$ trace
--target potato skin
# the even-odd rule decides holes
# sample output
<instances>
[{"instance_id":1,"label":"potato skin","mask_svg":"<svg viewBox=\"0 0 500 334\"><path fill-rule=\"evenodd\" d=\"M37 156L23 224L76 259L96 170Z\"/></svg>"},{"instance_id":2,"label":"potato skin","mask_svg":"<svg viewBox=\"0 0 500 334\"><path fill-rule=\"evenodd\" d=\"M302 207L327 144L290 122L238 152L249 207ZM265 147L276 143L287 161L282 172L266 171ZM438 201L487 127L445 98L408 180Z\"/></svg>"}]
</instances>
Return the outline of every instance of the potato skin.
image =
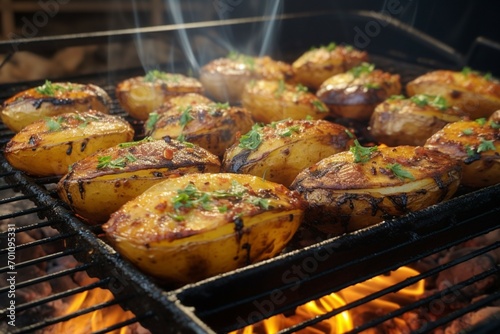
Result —
<instances>
[{"instance_id":1,"label":"potato skin","mask_svg":"<svg viewBox=\"0 0 500 334\"><path fill-rule=\"evenodd\" d=\"M195 93L202 94L204 91L202 84L195 78L188 77L181 74L173 73L168 73L156 70L153 70L144 75L125 80L119 83L116 88L116 96L119 103L126 112L132 117L139 120L147 120L150 113L167 101L169 98L188 93Z\"/></svg>"},{"instance_id":2,"label":"potato skin","mask_svg":"<svg viewBox=\"0 0 500 334\"><path fill-rule=\"evenodd\" d=\"M232 107L227 104L218 104L214 103L206 104L199 103L194 105L190 105L186 107L175 107L167 109L161 109L157 111L157 121L145 124L150 127L146 130L153 138L158 139L169 137L186 141L200 146L214 154L222 158L227 148L237 141L237 135L249 131L254 123L252 117L244 108L236 107Z\"/></svg>"},{"instance_id":3,"label":"potato skin","mask_svg":"<svg viewBox=\"0 0 500 334\"><path fill-rule=\"evenodd\" d=\"M111 103L111 100L108 94L101 88L95 85L89 84L82 84L66 82L59 82L53 83L47 80L44 85L32 88L18 93L4 101L0 115L3 123L10 129L15 132L19 132L22 128L38 120L48 117L76 111L84 112L90 110L96 110L108 114Z\"/></svg>"},{"instance_id":4,"label":"potato skin","mask_svg":"<svg viewBox=\"0 0 500 334\"><path fill-rule=\"evenodd\" d=\"M231 104L239 103L245 86L249 81L261 79L272 80L287 80L292 74L291 65L287 64L283 62L274 60L268 56L256 57L236 53L232 53L227 57L215 59L203 66L200 70L200 79L208 95L220 102L228 102Z\"/></svg>"},{"instance_id":5,"label":"potato skin","mask_svg":"<svg viewBox=\"0 0 500 334\"><path fill-rule=\"evenodd\" d=\"M500 124L482 119L477 121L460 121L448 124L444 128L437 132L427 140L425 147L447 154L459 161L463 169L463 173L461 181L462 185L473 188L480 188L500 183Z\"/></svg>"},{"instance_id":6,"label":"potato skin","mask_svg":"<svg viewBox=\"0 0 500 334\"><path fill-rule=\"evenodd\" d=\"M380 147L365 162L354 163L355 157L352 151L338 153L324 159L300 173L289 188L299 191L309 204L306 214L309 223L320 231L336 235L353 231L378 223L386 219L418 210L448 199L456 192L460 182L461 171L458 163L447 155L421 147L406 146ZM398 178L389 165L395 163L411 174L411 178Z\"/></svg>"},{"instance_id":7,"label":"potato skin","mask_svg":"<svg viewBox=\"0 0 500 334\"><path fill-rule=\"evenodd\" d=\"M7 143L4 153L6 158L12 166L34 176L44 176L63 175L68 172L68 167L77 161L99 150L114 146L120 143L132 140L135 131L128 122L116 116L107 115L97 111L91 110L86 112L76 112L63 114L35 122L26 126Z\"/></svg>"},{"instance_id":8,"label":"potato skin","mask_svg":"<svg viewBox=\"0 0 500 334\"><path fill-rule=\"evenodd\" d=\"M310 116L313 119L322 119L330 115L328 107L313 94L307 91L307 87L287 84L283 81L258 80L249 82L244 89L241 100L242 106L249 111L256 122L269 123L289 118L292 119L305 119Z\"/></svg>"},{"instance_id":9,"label":"potato skin","mask_svg":"<svg viewBox=\"0 0 500 334\"><path fill-rule=\"evenodd\" d=\"M296 192L291 191L283 186L253 176L219 173L215 174L208 173L187 175L174 179L166 180L150 188L115 212L103 227L107 237L118 252L138 266L142 270L169 283L182 284L193 282L273 257L281 251L296 231L302 220L305 203ZM176 202L179 207L176 211L174 201L179 192L188 187L206 195L204 205L196 204L189 208ZM225 196L217 198L207 194L220 193L233 194L234 181L241 196ZM267 201L268 206L259 205L250 198Z\"/></svg>"},{"instance_id":10,"label":"potato skin","mask_svg":"<svg viewBox=\"0 0 500 334\"><path fill-rule=\"evenodd\" d=\"M140 194L151 186L165 179L177 177L189 173L216 172L220 171L220 162L218 158L200 147L188 147L184 144L174 140L145 140L139 142L122 144L96 153L75 163L70 172L63 177L57 184L57 190L60 198L70 206L74 212L82 217L90 224L102 223L109 219L110 214L118 209L125 203ZM109 166L99 166L103 158L116 162L121 161L121 165Z\"/></svg>"},{"instance_id":11,"label":"potato skin","mask_svg":"<svg viewBox=\"0 0 500 334\"><path fill-rule=\"evenodd\" d=\"M254 127L253 132L257 132L261 139L260 144L255 148L242 147L241 142L235 144L229 148L223 158L222 169L227 172L249 174L265 178L270 181L289 186L299 172L316 162L332 154L347 150L354 141L346 131L346 127L323 120L284 120L261 127Z\"/></svg>"},{"instance_id":12,"label":"potato skin","mask_svg":"<svg viewBox=\"0 0 500 334\"><path fill-rule=\"evenodd\" d=\"M466 113L456 107L451 107L444 105L441 107L427 103L415 103L415 97L418 101L431 101L437 98L433 96L427 96L417 95L412 98L406 98L398 96L386 100L376 107L370 119L369 126L370 133L379 143L383 143L389 146L408 145L419 146L423 146L429 137L449 123L455 122L467 117Z\"/></svg>"},{"instance_id":13,"label":"potato skin","mask_svg":"<svg viewBox=\"0 0 500 334\"><path fill-rule=\"evenodd\" d=\"M425 74L415 79L407 84L406 89L408 95L412 96L418 94L440 95L444 97L450 105L457 107L468 113L471 119L489 117L495 110L500 109L500 82L494 79L489 79L473 71L461 71L437 70Z\"/></svg>"},{"instance_id":14,"label":"potato skin","mask_svg":"<svg viewBox=\"0 0 500 334\"><path fill-rule=\"evenodd\" d=\"M293 75L293 81L304 85L314 90L318 89L324 81L334 75L342 73L364 62L368 62L368 56L367 52L358 50L350 46L337 45L331 44L308 50L292 63Z\"/></svg>"},{"instance_id":15,"label":"potato skin","mask_svg":"<svg viewBox=\"0 0 500 334\"><path fill-rule=\"evenodd\" d=\"M345 73L335 75L324 81L321 85L316 94L329 108L331 112L337 116L361 121L365 121L369 120L376 106L390 96L400 94L401 90L400 76L397 74L392 74L375 69L363 71L357 75L355 70L361 67L367 68L370 64L363 64Z\"/></svg>"}]
</instances>

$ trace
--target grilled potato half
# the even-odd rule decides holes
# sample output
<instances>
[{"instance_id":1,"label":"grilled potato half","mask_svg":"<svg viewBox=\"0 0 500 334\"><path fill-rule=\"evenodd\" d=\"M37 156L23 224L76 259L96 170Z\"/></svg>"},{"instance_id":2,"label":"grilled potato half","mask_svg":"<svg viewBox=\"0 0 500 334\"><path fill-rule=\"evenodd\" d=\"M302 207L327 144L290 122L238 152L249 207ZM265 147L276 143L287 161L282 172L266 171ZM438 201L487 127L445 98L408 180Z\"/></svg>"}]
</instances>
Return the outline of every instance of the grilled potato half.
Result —
<instances>
[{"instance_id":1,"label":"grilled potato half","mask_svg":"<svg viewBox=\"0 0 500 334\"><path fill-rule=\"evenodd\" d=\"M324 159L301 172L289 188L299 191L309 204L306 214L311 225L323 232L336 235L357 230L380 222L386 219L418 210L448 199L456 192L460 182L461 171L458 162L445 154L421 147L408 146L388 147L362 147L357 141L350 151L338 153Z\"/></svg>"},{"instance_id":2,"label":"grilled potato half","mask_svg":"<svg viewBox=\"0 0 500 334\"><path fill-rule=\"evenodd\" d=\"M475 121L460 121L448 124L444 128L437 132L427 140L425 147L445 153L458 160L462 166L463 172L461 183L465 186L475 188L479 188L500 183L500 123L492 120L488 121L483 118Z\"/></svg>"},{"instance_id":3,"label":"grilled potato half","mask_svg":"<svg viewBox=\"0 0 500 334\"><path fill-rule=\"evenodd\" d=\"M343 73L354 67L359 65L364 62L368 62L368 56L367 52L358 50L348 45L337 45L335 42L330 44L316 48L307 51L292 63L293 75L293 81L304 85L316 91L325 80L336 74Z\"/></svg>"},{"instance_id":4,"label":"grilled potato half","mask_svg":"<svg viewBox=\"0 0 500 334\"><path fill-rule=\"evenodd\" d=\"M125 143L96 153L73 164L71 171L62 178L57 185L57 190L60 198L70 206L74 212L85 219L88 223L93 224L105 222L109 217L111 213L117 210L125 203L140 194L151 186L165 179L177 177L189 173L214 172L220 171L220 162L218 158L202 148L195 146L189 146L174 140L153 140L148 137L141 141Z\"/></svg>"},{"instance_id":5,"label":"grilled potato half","mask_svg":"<svg viewBox=\"0 0 500 334\"><path fill-rule=\"evenodd\" d=\"M462 71L439 70L430 72L418 77L407 84L406 89L407 93L411 96L418 94L440 95L444 97L450 105L458 107L470 115L470 119L488 117L496 110L500 109L500 82L489 75L482 75L465 67Z\"/></svg>"},{"instance_id":6,"label":"grilled potato half","mask_svg":"<svg viewBox=\"0 0 500 334\"><path fill-rule=\"evenodd\" d=\"M119 83L116 88L116 96L119 103L126 112L132 117L139 120L147 120L150 113L160 106L170 98L176 96L188 93L195 93L202 94L204 90L202 84L195 78L188 77L184 75L175 73L168 73L157 70L153 70L148 72L143 76L136 77L125 80Z\"/></svg>"},{"instance_id":7,"label":"grilled potato half","mask_svg":"<svg viewBox=\"0 0 500 334\"><path fill-rule=\"evenodd\" d=\"M345 127L323 120L284 120L263 126L257 123L251 130L240 138L239 143L235 144L228 149L223 159L223 170L227 172L249 174L259 176L274 182L289 186L299 172L329 155L343 151L348 150L353 140Z\"/></svg>"},{"instance_id":8,"label":"grilled potato half","mask_svg":"<svg viewBox=\"0 0 500 334\"><path fill-rule=\"evenodd\" d=\"M376 69L373 64L363 63L361 65L354 67L347 72L335 75L329 78L322 83L316 94L329 108L336 116L361 121L365 121L369 120L376 106L390 96L400 94L401 90L400 76L397 74L392 74Z\"/></svg>"},{"instance_id":9,"label":"grilled potato half","mask_svg":"<svg viewBox=\"0 0 500 334\"><path fill-rule=\"evenodd\" d=\"M44 84L21 92L4 101L0 115L3 122L8 128L15 132L19 132L24 127L38 120L48 117L76 111L84 112L90 110L96 110L108 114L111 103L111 100L108 94L100 87L90 84L81 84L65 82L61 82L53 83L47 80Z\"/></svg>"},{"instance_id":10,"label":"grilled potato half","mask_svg":"<svg viewBox=\"0 0 500 334\"><path fill-rule=\"evenodd\" d=\"M309 92L306 86L286 84L283 79L278 81L262 80L252 80L246 85L242 94L242 98L241 102L244 108L248 110L252 115L253 119L258 122L269 123L286 119L305 119L309 117L313 119L323 119L329 115L329 108L313 94Z\"/></svg>"},{"instance_id":11,"label":"grilled potato half","mask_svg":"<svg viewBox=\"0 0 500 334\"><path fill-rule=\"evenodd\" d=\"M217 102L228 102L232 104L240 102L242 93L245 86L249 81L261 79L274 80L285 80L291 76L292 71L290 65L283 62L274 60L268 56L260 57L255 57L242 54L235 52L231 52L227 57L215 59L210 62L201 68L200 73L200 80L209 96L213 97Z\"/></svg>"},{"instance_id":12,"label":"grilled potato half","mask_svg":"<svg viewBox=\"0 0 500 334\"><path fill-rule=\"evenodd\" d=\"M171 283L182 284L196 281L272 257L281 252L298 228L303 218L305 203L298 194L280 185L253 176L220 173L216 174L206 173L204 174L191 174L159 183L126 204L111 216L110 220L103 225L103 229L116 250L147 273Z\"/></svg>"},{"instance_id":13,"label":"grilled potato half","mask_svg":"<svg viewBox=\"0 0 500 334\"><path fill-rule=\"evenodd\" d=\"M99 150L111 147L123 142L131 141L134 135L134 130L129 123L119 117L105 114L93 110L85 112L79 112L67 113L37 121L26 126L7 143L4 152L6 158L12 166L34 176L49 176L66 174L70 165Z\"/></svg>"},{"instance_id":14,"label":"grilled potato half","mask_svg":"<svg viewBox=\"0 0 500 334\"><path fill-rule=\"evenodd\" d=\"M377 106L374 111L370 119L369 130L371 134L379 143L383 143L389 146L408 145L423 146L428 138L445 126L446 124L458 121L467 117L467 114L460 109L456 107L449 106L447 102L443 97L426 95L421 94L406 98L401 95L393 96Z\"/></svg>"},{"instance_id":15,"label":"grilled potato half","mask_svg":"<svg viewBox=\"0 0 500 334\"><path fill-rule=\"evenodd\" d=\"M222 158L227 148L237 141L237 135L240 133L245 133L249 131L254 123L250 114L244 108L236 107L232 107L227 103L213 103L207 104L200 103L193 105L182 106L165 109L160 109L150 115L150 117L146 123L146 132L153 138L158 139L169 137L199 145L214 154Z\"/></svg>"}]
</instances>

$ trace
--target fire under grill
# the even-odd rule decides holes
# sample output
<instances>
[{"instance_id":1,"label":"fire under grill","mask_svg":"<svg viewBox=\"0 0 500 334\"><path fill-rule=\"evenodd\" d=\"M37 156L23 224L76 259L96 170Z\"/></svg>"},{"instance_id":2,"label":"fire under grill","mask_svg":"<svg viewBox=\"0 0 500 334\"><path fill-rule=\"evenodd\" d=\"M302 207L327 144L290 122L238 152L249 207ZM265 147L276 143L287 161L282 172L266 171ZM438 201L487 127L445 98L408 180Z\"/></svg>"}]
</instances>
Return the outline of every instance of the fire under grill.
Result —
<instances>
[{"instance_id":1,"label":"fire under grill","mask_svg":"<svg viewBox=\"0 0 500 334\"><path fill-rule=\"evenodd\" d=\"M436 282L442 277L441 286L383 312L376 312L381 306L367 307L371 312L360 313L363 320L345 332L393 332L436 333L453 323L458 328L466 322L470 333L496 333L500 328L499 312L500 298L498 262L491 257L500 247L498 222L500 195L500 185L473 191L463 188L456 197L444 203L346 235L320 240L306 246L295 241L278 257L237 270L178 288L168 287L140 272L116 253L103 239L100 226L86 226L56 197L55 186L59 178L32 178L15 169L0 154L0 243L0 332L25 333L60 333L56 327L70 320L86 317L84 323L90 326L88 332L105 333L117 331L128 325L126 333L145 333L146 329L154 333L203 333L241 331L246 325L255 324L255 331L265 328L258 322L272 316L283 315L281 333L291 333L306 329L313 333L326 332L324 321L366 306L378 299L393 301L401 298L396 294L421 282ZM403 83L434 67L457 67L463 65L454 54L446 53L444 48L412 35L427 47L426 62L417 64L390 54L374 55L373 60L379 67L402 75ZM344 298L344 302L291 322L302 305L331 294L337 294L375 277L388 277L405 266L416 269L396 282L385 284L355 299ZM313 18L319 30L328 26L337 14L315 14L281 17L285 36L277 43L283 46L282 52L292 57L312 44L325 44L325 40L312 41L295 33ZM19 47L28 49L58 43L73 45L80 43L96 43L107 38L132 38L136 32L110 32L108 36L94 35L35 40ZM88 75L69 79L76 82L93 83L102 87L114 98L114 86L119 80L142 73L142 69ZM19 91L39 84L39 81L2 86L0 101ZM71 310L76 300L97 290L100 298ZM143 32L147 35L175 34L179 27L166 27ZM219 24L183 26L193 33L209 28L217 29ZM244 30L249 21L226 22L221 26ZM0 124L0 141L3 146L13 134ZM125 317L115 319L111 317L117 307L131 311ZM354 25L374 16L357 14L351 16ZM111 113L126 116L115 101ZM327 40L349 41L351 37L327 36ZM391 21L390 28L401 34L401 29ZM405 319L405 327L397 328L398 319ZM453 256L444 256L450 249L457 250ZM457 276L457 271L468 271L463 278ZM477 315L474 322L466 319L467 315ZM470 292L482 288L480 297ZM7 325L15 318L15 327Z\"/></svg>"}]
</instances>

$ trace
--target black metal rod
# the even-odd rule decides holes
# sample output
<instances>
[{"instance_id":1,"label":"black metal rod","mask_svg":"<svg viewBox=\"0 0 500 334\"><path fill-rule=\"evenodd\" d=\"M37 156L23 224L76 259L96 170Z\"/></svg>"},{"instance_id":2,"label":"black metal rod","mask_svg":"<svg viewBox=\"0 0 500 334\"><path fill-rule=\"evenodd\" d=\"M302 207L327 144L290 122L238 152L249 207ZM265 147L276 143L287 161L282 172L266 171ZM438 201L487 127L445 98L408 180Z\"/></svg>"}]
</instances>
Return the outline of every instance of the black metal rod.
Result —
<instances>
[{"instance_id":1,"label":"black metal rod","mask_svg":"<svg viewBox=\"0 0 500 334\"><path fill-rule=\"evenodd\" d=\"M112 326L103 329L98 331L92 332L92 334L104 334L121 328L146 319L153 316L154 312L150 311L138 316L136 316L125 321L120 322Z\"/></svg>"},{"instance_id":2,"label":"black metal rod","mask_svg":"<svg viewBox=\"0 0 500 334\"><path fill-rule=\"evenodd\" d=\"M35 196L30 196L23 195L19 196L15 196L3 199L0 199L0 205L1 205L14 202L25 200L29 199L34 197Z\"/></svg>"},{"instance_id":3,"label":"black metal rod","mask_svg":"<svg viewBox=\"0 0 500 334\"><path fill-rule=\"evenodd\" d=\"M54 259L70 255L73 255L79 252L82 252L82 249L71 249L69 248L62 251L47 255L43 256L33 259L21 262L15 264L16 269L18 269L44 262ZM0 267L0 274L5 272L12 271L9 267L10 266L3 266L5 267Z\"/></svg>"},{"instance_id":4,"label":"black metal rod","mask_svg":"<svg viewBox=\"0 0 500 334\"><path fill-rule=\"evenodd\" d=\"M53 242L68 238L77 234L74 232L72 233L67 233L56 235L50 237L38 239L33 241L18 245L15 246L16 251L19 250L40 245L44 245ZM0 255L8 252L8 248L4 248L6 249L0 249Z\"/></svg>"}]
</instances>

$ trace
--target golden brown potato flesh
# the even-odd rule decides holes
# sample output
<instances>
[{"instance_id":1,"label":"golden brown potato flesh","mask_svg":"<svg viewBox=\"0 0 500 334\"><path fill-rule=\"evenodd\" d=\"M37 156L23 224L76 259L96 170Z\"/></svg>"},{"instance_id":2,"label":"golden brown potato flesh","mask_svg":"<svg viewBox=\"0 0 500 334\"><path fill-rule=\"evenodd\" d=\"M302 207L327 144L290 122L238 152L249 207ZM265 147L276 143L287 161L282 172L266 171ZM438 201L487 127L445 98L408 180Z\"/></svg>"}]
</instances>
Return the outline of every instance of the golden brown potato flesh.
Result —
<instances>
[{"instance_id":1,"label":"golden brown potato flesh","mask_svg":"<svg viewBox=\"0 0 500 334\"><path fill-rule=\"evenodd\" d=\"M330 115L328 107L313 94L308 91L307 86L287 84L282 80L276 81L263 80L251 81L245 86L241 100L243 107L249 111L256 122L269 123L285 119L304 119L308 118L317 119L322 119Z\"/></svg>"},{"instance_id":2,"label":"golden brown potato flesh","mask_svg":"<svg viewBox=\"0 0 500 334\"><path fill-rule=\"evenodd\" d=\"M38 120L48 117L76 111L84 112L91 109L108 114L111 103L111 100L108 94L100 87L90 84L82 84L66 82L51 82L46 80L44 84L21 92L4 101L0 115L3 122L8 128L15 132L19 131L24 127Z\"/></svg>"},{"instance_id":3,"label":"golden brown potato flesh","mask_svg":"<svg viewBox=\"0 0 500 334\"><path fill-rule=\"evenodd\" d=\"M349 45L338 45L333 43L308 50L292 63L293 74L293 81L304 85L316 91L325 80L336 74L343 73L354 67L359 65L364 62L368 62L368 56L367 52L358 50Z\"/></svg>"},{"instance_id":4,"label":"golden brown potato flesh","mask_svg":"<svg viewBox=\"0 0 500 334\"><path fill-rule=\"evenodd\" d=\"M195 78L176 73L169 73L157 70L153 70L148 72L143 76L136 77L125 80L119 83L116 88L116 96L119 103L126 112L135 119L142 120L147 120L150 113L160 106L170 98L180 95L190 93L195 93L202 94L204 90L200 82Z\"/></svg>"},{"instance_id":5,"label":"golden brown potato flesh","mask_svg":"<svg viewBox=\"0 0 500 334\"><path fill-rule=\"evenodd\" d=\"M223 160L223 168L226 172L250 174L262 177L268 180L289 186L299 172L316 162L332 154L347 150L353 142L352 136L345 127L323 120L284 120L263 126L257 123L251 131L245 134L239 139L239 143L235 144L227 150Z\"/></svg>"},{"instance_id":6,"label":"golden brown potato flesh","mask_svg":"<svg viewBox=\"0 0 500 334\"><path fill-rule=\"evenodd\" d=\"M495 110L500 109L500 82L488 75L482 75L465 67L462 71L439 70L430 72L418 77L407 84L406 91L410 96L418 94L440 95L444 97L450 105L456 106L469 114L471 119L489 117Z\"/></svg>"},{"instance_id":7,"label":"golden brown potato flesh","mask_svg":"<svg viewBox=\"0 0 500 334\"><path fill-rule=\"evenodd\" d=\"M338 153L324 159L300 173L291 185L291 189L299 191L309 204L306 216L309 223L320 231L336 235L357 230L380 222L384 220L418 210L448 199L456 192L460 182L460 166L457 161L445 154L421 147L408 146L388 147L363 147L357 142L349 151Z\"/></svg>"},{"instance_id":8,"label":"golden brown potato flesh","mask_svg":"<svg viewBox=\"0 0 500 334\"><path fill-rule=\"evenodd\" d=\"M400 76L397 74L392 74L376 69L373 64L364 63L353 68L347 72L335 75L329 78L322 83L316 94L329 108L333 114L340 117L363 121L369 120L376 106L390 96L400 94L401 90Z\"/></svg>"},{"instance_id":9,"label":"golden brown potato flesh","mask_svg":"<svg viewBox=\"0 0 500 334\"><path fill-rule=\"evenodd\" d=\"M231 52L227 57L215 59L201 68L200 73L200 79L208 95L209 95L219 102L228 102L232 104L240 102L242 93L245 86L249 81L261 79L274 80L285 80L291 76L292 71L290 65L283 62L274 60L267 56L259 57L255 57L233 52Z\"/></svg>"},{"instance_id":10,"label":"golden brown potato flesh","mask_svg":"<svg viewBox=\"0 0 500 334\"><path fill-rule=\"evenodd\" d=\"M244 108L231 106L227 103L214 103L204 104L200 103L194 105L182 106L170 108L166 110L161 109L151 114L146 124L146 131L152 138L158 139L168 137L198 145L206 149L221 158L227 148L237 141L237 136L241 133L245 133L249 131L254 123L250 114Z\"/></svg>"},{"instance_id":11,"label":"golden brown potato flesh","mask_svg":"<svg viewBox=\"0 0 500 334\"><path fill-rule=\"evenodd\" d=\"M468 187L479 188L500 183L500 123L492 121L488 121L483 118L473 121L460 121L453 123L447 125L427 140L425 147L447 154L459 161L463 169L462 184Z\"/></svg>"},{"instance_id":12,"label":"golden brown potato flesh","mask_svg":"<svg viewBox=\"0 0 500 334\"><path fill-rule=\"evenodd\" d=\"M12 166L34 176L46 176L63 175L68 172L68 167L77 161L99 150L114 146L120 143L132 140L134 131L130 124L119 117L105 114L91 110L86 112L79 112L67 113L37 121L26 126L7 143L4 153L6 158Z\"/></svg>"},{"instance_id":13,"label":"golden brown potato flesh","mask_svg":"<svg viewBox=\"0 0 500 334\"><path fill-rule=\"evenodd\" d=\"M449 123L455 122L467 117L466 113L456 107L450 107L442 96L416 95L410 98L399 95L391 97L377 106L374 111L370 119L369 126L370 133L378 142L391 146L406 145L423 146L429 137Z\"/></svg>"},{"instance_id":14,"label":"golden brown potato flesh","mask_svg":"<svg viewBox=\"0 0 500 334\"><path fill-rule=\"evenodd\" d=\"M214 174L207 173L186 175L175 179L168 179L152 187L126 204L111 216L110 220L102 226L106 235L118 252L131 261L145 272L172 284L182 284L193 282L270 258L280 253L295 233L303 218L305 203L297 193L277 184L253 176L218 173Z\"/></svg>"},{"instance_id":15,"label":"golden brown potato flesh","mask_svg":"<svg viewBox=\"0 0 500 334\"><path fill-rule=\"evenodd\" d=\"M59 197L70 206L74 212L83 218L90 224L102 223L109 219L110 214L118 209L125 203L140 194L153 185L165 179L178 177L190 173L215 172L220 171L220 161L216 156L197 146L189 146L174 140L153 140L147 137L143 141L123 143L117 146L100 151L73 164L71 171L60 180L57 186Z\"/></svg>"},{"instance_id":16,"label":"golden brown potato flesh","mask_svg":"<svg viewBox=\"0 0 500 334\"><path fill-rule=\"evenodd\" d=\"M500 123L500 110L496 110L489 118L489 121L497 123Z\"/></svg>"}]
</instances>

